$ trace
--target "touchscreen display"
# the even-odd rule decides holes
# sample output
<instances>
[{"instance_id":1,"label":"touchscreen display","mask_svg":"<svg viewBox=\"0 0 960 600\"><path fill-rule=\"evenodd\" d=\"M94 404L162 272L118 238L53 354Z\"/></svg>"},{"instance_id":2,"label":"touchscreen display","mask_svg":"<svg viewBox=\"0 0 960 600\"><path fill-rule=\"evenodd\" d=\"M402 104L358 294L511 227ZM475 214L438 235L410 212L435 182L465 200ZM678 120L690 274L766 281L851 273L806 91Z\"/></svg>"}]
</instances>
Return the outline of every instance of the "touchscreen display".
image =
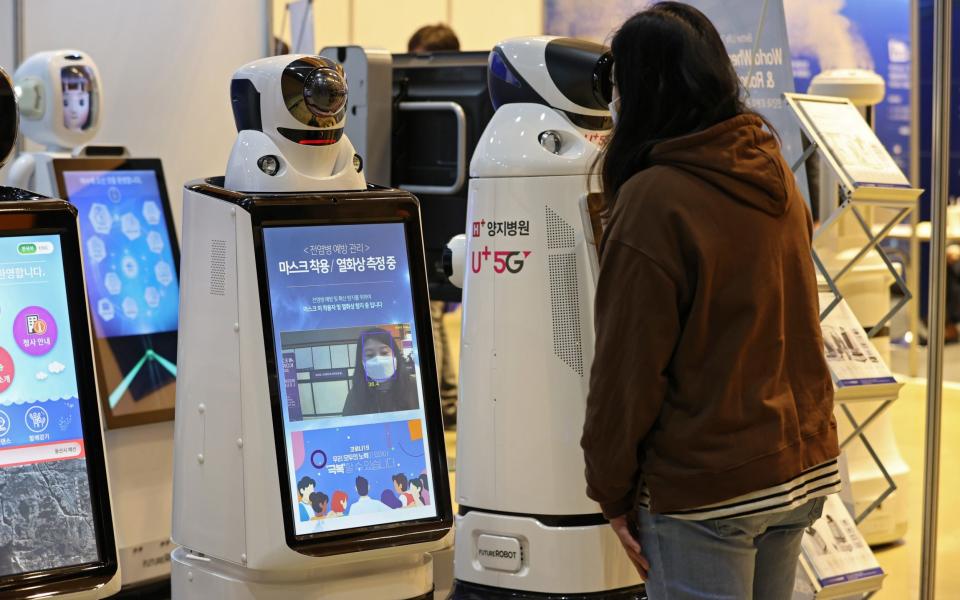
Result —
<instances>
[{"instance_id":1,"label":"touchscreen display","mask_svg":"<svg viewBox=\"0 0 960 600\"><path fill-rule=\"evenodd\" d=\"M85 450L60 236L56 235L34 235L18 237L0 237L0 577L90 563L99 561Z\"/></svg>"},{"instance_id":2,"label":"touchscreen display","mask_svg":"<svg viewBox=\"0 0 960 600\"><path fill-rule=\"evenodd\" d=\"M129 417L174 408L175 369L179 295L174 242L167 214L166 200L161 194L156 171L150 170L125 170L105 171L64 169L62 175L66 198L78 208L87 292L97 344L102 393L108 394L108 423L115 424L117 417Z\"/></svg>"},{"instance_id":3,"label":"touchscreen display","mask_svg":"<svg viewBox=\"0 0 960 600\"><path fill-rule=\"evenodd\" d=\"M404 225L398 223L263 228L274 342L281 384L286 457L290 479L287 485L297 536L437 517L431 494L433 478L425 418L420 360Z\"/></svg>"}]
</instances>

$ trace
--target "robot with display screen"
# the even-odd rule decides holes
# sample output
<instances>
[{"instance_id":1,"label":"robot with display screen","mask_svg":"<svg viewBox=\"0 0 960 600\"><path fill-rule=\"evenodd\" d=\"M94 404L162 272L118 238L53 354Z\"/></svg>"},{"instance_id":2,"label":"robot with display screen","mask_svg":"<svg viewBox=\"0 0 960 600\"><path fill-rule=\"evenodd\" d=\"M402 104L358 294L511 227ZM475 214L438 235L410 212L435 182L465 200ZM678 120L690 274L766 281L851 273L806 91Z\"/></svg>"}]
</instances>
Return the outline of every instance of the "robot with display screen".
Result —
<instances>
[{"instance_id":1,"label":"robot with display screen","mask_svg":"<svg viewBox=\"0 0 960 600\"><path fill-rule=\"evenodd\" d=\"M592 307L598 263L588 206L600 188L590 171L610 132L611 56L605 46L568 38L534 37L508 40L497 45L490 55L488 81L496 112L483 135L471 161L467 234L450 242L452 282L464 285L456 492L459 510L455 548L455 598L639 598L643 590L638 576L597 505L585 495L584 464L580 445L593 349Z\"/></svg>"},{"instance_id":2,"label":"robot with display screen","mask_svg":"<svg viewBox=\"0 0 960 600\"><path fill-rule=\"evenodd\" d=\"M56 344L73 344L73 360L76 365L76 394L83 407L77 410L83 421L82 441L87 455L58 461L53 453L67 452L76 442L10 446L10 439L0 440L0 487L4 498L15 510L4 518L0 545L4 558L0 563L0 598L60 598L74 600L92 600L109 597L120 590L121 581L112 520L109 484L105 464L89 328L85 310L77 310L70 317L72 328L70 337L62 335L66 329L61 321L61 337ZM63 265L66 292L83 292L83 282L79 270L79 246L76 210L67 203L17 188L0 186L0 242L7 242L11 237L26 239L12 256L3 252L0 258L9 268L23 265L11 262L27 252L36 253L40 244L47 244L47 255L53 252L55 242L30 243L34 236L60 237L62 261L77 261L76 273L68 273ZM57 493L52 486L66 484L68 473L54 468L68 460L85 460L91 505L99 508L89 523L82 521L80 491L71 498L63 497L59 511L35 510L38 503L52 503ZM18 114L13 84L4 70L0 68L0 167L15 147L18 130ZM10 391L11 378L26 377L25 364L20 361L21 373L16 373L9 351L3 348L0 363L0 392ZM17 493L17 482L35 486L34 480L21 470L42 462L47 465L48 489L34 489L25 494ZM16 437L16 429L31 425L11 418L14 409L0 397L0 438ZM96 547L101 555L95 563L71 564L84 536L89 547ZM0 302L6 311L13 308L14 286L9 280L0 292ZM39 565L40 557L52 554L64 561L62 565ZM42 282L37 282L44 292L63 293ZM35 378L38 393L48 375ZM59 399L44 403L52 414ZM65 539L51 539L51 529ZM25 537L23 520L30 523ZM8 347L15 357L21 357L14 348Z\"/></svg>"},{"instance_id":3,"label":"robot with display screen","mask_svg":"<svg viewBox=\"0 0 960 600\"><path fill-rule=\"evenodd\" d=\"M66 191L59 191L54 165L54 160L87 157L126 157L130 154L124 146L91 145L101 126L103 95L98 68L90 56L78 50L65 49L36 53L21 64L14 74L14 84L19 100L19 110L23 132L28 139L44 147L41 151L20 153L9 169L7 184L54 197L66 197ZM169 576L170 522L172 490L173 423L167 422L140 425L134 428L108 429L105 434L114 488L123 500L115 506L121 559L124 564L124 587L151 585ZM150 506L153 519L143 519L143 506ZM163 360L165 370L175 376L175 366ZM101 374L100 386L108 385Z\"/></svg>"},{"instance_id":4,"label":"robot with display screen","mask_svg":"<svg viewBox=\"0 0 960 600\"><path fill-rule=\"evenodd\" d=\"M266 259L276 224L286 227L285 239L318 223L352 223L373 209L384 211L382 220L408 219L419 230L417 202L409 193L366 185L359 158L344 133L347 87L340 64L317 56L289 55L258 60L236 71L230 87L238 135L224 177L189 183L184 192L182 286L179 340L173 538L178 547L172 555L173 598L294 598L407 600L433 597L431 551L447 546L452 520L446 474L438 390L423 390L426 428L438 443L430 447L436 518L410 528L395 522L386 528L346 529L305 537L301 534L307 494L326 472L313 453L308 457L318 481L307 484L288 474L297 459L287 456L289 398L280 403L287 374L286 354L281 372L272 340L282 337L272 324L272 273ZM437 388L427 305L417 317L423 378ZM411 245L410 278L426 297L426 278L421 249Z\"/></svg>"},{"instance_id":5,"label":"robot with display screen","mask_svg":"<svg viewBox=\"0 0 960 600\"><path fill-rule=\"evenodd\" d=\"M11 165L7 185L28 189L44 195L56 196L57 186L51 163L52 159L88 155L89 143L99 131L102 102L102 91L98 69L90 57L79 50L56 50L37 53L28 58L14 73L14 83L19 102L23 134L32 141L44 146L44 150L36 152L22 152ZM128 152L122 147L104 146L97 148L97 155L123 156Z\"/></svg>"}]
</instances>

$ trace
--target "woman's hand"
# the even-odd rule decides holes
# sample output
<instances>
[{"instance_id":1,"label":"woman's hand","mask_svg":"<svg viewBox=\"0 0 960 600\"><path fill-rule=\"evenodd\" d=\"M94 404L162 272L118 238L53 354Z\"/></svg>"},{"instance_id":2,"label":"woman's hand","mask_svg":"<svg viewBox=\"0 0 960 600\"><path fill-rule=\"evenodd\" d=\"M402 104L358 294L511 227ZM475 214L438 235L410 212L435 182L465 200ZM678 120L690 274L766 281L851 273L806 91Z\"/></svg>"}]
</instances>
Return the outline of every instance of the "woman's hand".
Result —
<instances>
[{"instance_id":1,"label":"woman's hand","mask_svg":"<svg viewBox=\"0 0 960 600\"><path fill-rule=\"evenodd\" d=\"M611 519L609 522L630 559L633 563L641 578L646 581L650 567L649 562L643 554L639 541L632 532L626 515Z\"/></svg>"}]
</instances>

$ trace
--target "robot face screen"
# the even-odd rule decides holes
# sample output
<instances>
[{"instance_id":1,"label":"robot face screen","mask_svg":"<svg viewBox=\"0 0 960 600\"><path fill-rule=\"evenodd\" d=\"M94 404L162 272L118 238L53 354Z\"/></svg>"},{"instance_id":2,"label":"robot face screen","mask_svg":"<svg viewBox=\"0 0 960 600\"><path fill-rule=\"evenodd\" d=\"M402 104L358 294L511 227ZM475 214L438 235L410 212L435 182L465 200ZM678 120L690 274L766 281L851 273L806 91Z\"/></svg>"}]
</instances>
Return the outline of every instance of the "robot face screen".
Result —
<instances>
[{"instance_id":1,"label":"robot face screen","mask_svg":"<svg viewBox=\"0 0 960 600\"><path fill-rule=\"evenodd\" d=\"M435 519L439 516L433 472L440 467L433 462L425 409L425 395L405 225L401 223L362 223L346 225L263 227L263 250L269 289L271 324L279 380L284 436L286 475L281 474L291 513L295 539L311 541L327 533Z\"/></svg>"},{"instance_id":2,"label":"robot face screen","mask_svg":"<svg viewBox=\"0 0 960 600\"><path fill-rule=\"evenodd\" d=\"M83 131L87 129L93 124L95 115L96 90L94 73L89 67L77 66L69 66L61 69L61 77L63 104L63 124L70 131Z\"/></svg>"},{"instance_id":3,"label":"robot face screen","mask_svg":"<svg viewBox=\"0 0 960 600\"><path fill-rule=\"evenodd\" d=\"M295 119L311 129L278 128L281 134L295 143L306 145L326 145L338 142L342 134L346 110L348 89L342 66L335 62L319 56L304 56L290 63L284 70L281 76L281 91L286 108Z\"/></svg>"},{"instance_id":4,"label":"robot face screen","mask_svg":"<svg viewBox=\"0 0 960 600\"><path fill-rule=\"evenodd\" d=\"M0 321L0 495L6 508L0 528L0 597L5 583L25 574L79 566L100 561L102 555L97 538L97 500L92 496L88 455L97 455L92 443L88 447L84 433L88 402L96 409L96 399L84 397L93 390L92 373L83 378L77 376L89 370L75 354L74 335L83 336L76 342L78 347L88 343L85 332L73 331L66 273L62 248L67 247L60 234L0 233L0 262L4 263Z\"/></svg>"}]
</instances>

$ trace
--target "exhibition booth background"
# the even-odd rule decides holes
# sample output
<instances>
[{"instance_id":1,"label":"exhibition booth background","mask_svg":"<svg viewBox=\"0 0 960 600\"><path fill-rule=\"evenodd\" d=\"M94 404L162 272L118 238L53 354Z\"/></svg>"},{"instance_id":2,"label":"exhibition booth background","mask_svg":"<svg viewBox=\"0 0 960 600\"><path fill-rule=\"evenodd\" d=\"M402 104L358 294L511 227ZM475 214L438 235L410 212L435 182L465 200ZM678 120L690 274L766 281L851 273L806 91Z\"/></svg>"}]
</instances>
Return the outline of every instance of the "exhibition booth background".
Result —
<instances>
[{"instance_id":1,"label":"exhibition booth background","mask_svg":"<svg viewBox=\"0 0 960 600\"><path fill-rule=\"evenodd\" d=\"M236 134L227 91L231 74L239 66L271 52L274 36L292 45L291 22L283 0L166 0L159 2L36 0L0 0L0 64L12 72L19 58L54 48L78 48L92 55L99 67L104 87L103 124L95 143L126 145L135 156L162 157L179 233L182 182L222 173ZM887 99L878 112L878 134L915 184L930 190L933 27L933 0L784 0L793 49L795 73L806 65L811 76L820 68L857 66L876 69L887 81ZM572 34L603 40L611 27L645 3L640 0L316 0L313 19L316 47L359 44L405 53L408 36L423 24L445 22L457 32L463 50L487 50L503 38L540 33ZM892 410L898 443L913 473L909 487L910 529L903 543L877 552L889 578L876 598L908 598L917 596L920 567L925 378L911 378ZM954 466L960 454L960 349L953 347L946 352L944 402L938 597L960 596L960 571L949 567L960 558L960 515L951 510L960 491L960 473ZM157 503L169 503L171 499L150 492L151 472L141 472L145 494L135 499L116 498L116 504L138 507L138 512L118 510L118 518L149 530ZM108 436L126 436L144 452L173 429L170 422L110 431ZM960 78L953 76L953 168L951 172L951 197L960 193ZM903 61L894 59L895 42L905 40L910 59L920 58L905 88ZM110 467L138 472L137 453L113 459ZM459 331L457 314L446 316L453 349L458 349ZM926 313L926 275L917 290L918 307ZM929 193L921 200L920 217L929 219ZM954 39L960 39L960 10L954 10ZM960 61L960 44L953 44L955 72ZM894 367L906 364L898 355L894 350ZM920 36L909 35L912 18ZM927 254L918 260L926 274ZM809 78L797 77L800 87Z\"/></svg>"}]
</instances>

